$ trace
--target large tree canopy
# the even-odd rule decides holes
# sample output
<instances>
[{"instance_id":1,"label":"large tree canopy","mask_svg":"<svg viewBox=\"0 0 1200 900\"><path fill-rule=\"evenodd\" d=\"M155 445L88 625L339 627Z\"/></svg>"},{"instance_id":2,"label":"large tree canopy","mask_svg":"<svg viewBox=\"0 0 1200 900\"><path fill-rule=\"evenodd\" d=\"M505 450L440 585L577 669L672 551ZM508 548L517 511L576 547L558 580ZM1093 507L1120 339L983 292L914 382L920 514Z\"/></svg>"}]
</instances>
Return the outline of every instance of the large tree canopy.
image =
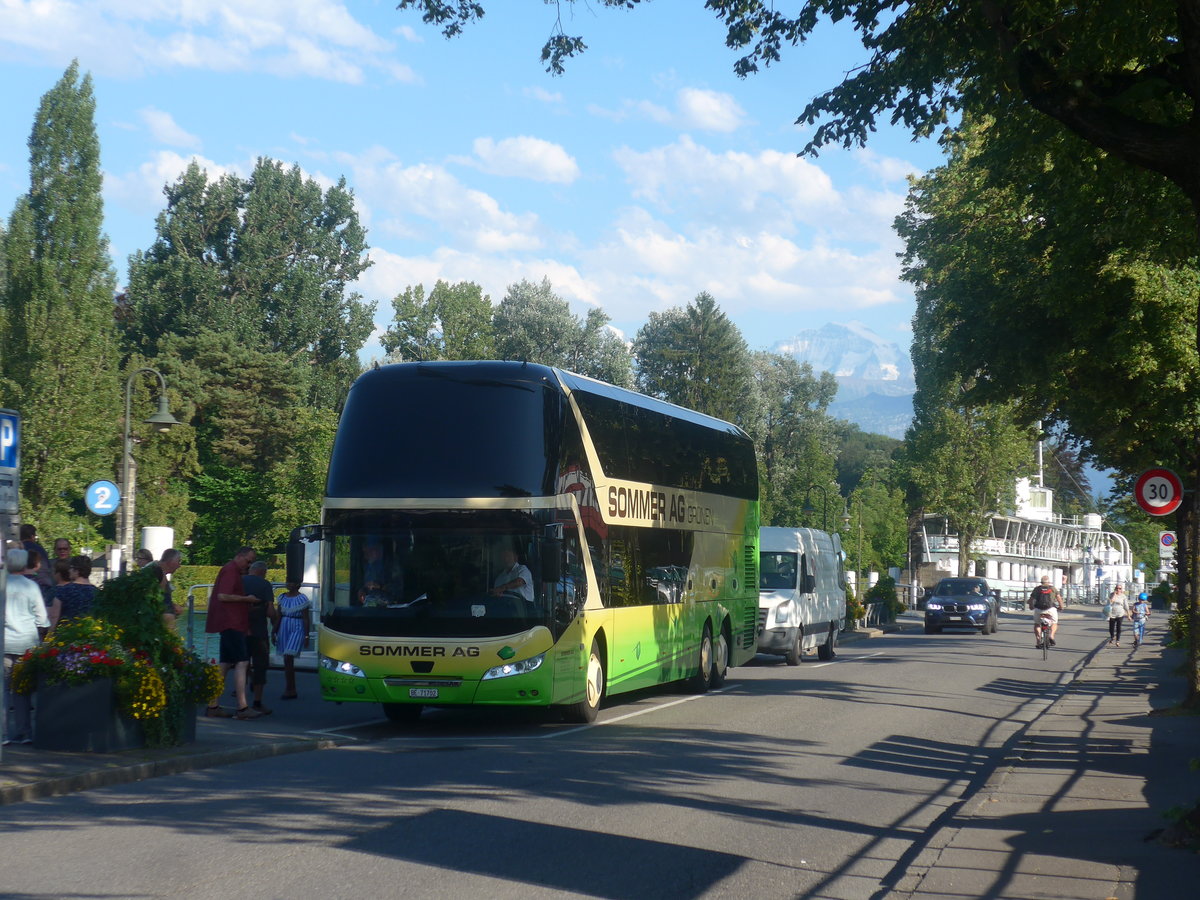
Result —
<instances>
[{"instance_id":1,"label":"large tree canopy","mask_svg":"<svg viewBox=\"0 0 1200 900\"><path fill-rule=\"evenodd\" d=\"M100 150L94 124L95 104L91 81L73 62L59 81L41 100L30 136L30 187L17 201L4 242L2 310L4 352L0 359L0 405L18 410L23 416L21 513L48 535L71 533L78 542L92 543L96 535L74 531L82 522L94 527L98 520L87 515L81 499L89 482L114 477L120 434L119 410L121 401L116 327L113 316L114 275L102 226Z\"/></svg>"}]
</instances>

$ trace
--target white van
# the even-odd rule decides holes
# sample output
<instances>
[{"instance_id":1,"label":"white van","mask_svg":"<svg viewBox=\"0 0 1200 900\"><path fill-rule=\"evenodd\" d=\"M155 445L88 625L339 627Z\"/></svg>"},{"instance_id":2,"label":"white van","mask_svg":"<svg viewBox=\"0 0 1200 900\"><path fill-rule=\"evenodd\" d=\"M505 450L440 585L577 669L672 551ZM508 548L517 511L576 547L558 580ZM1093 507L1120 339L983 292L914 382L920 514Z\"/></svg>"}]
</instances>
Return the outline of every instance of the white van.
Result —
<instances>
[{"instance_id":1,"label":"white van","mask_svg":"<svg viewBox=\"0 0 1200 900\"><path fill-rule=\"evenodd\" d=\"M844 572L844 556L839 535L807 528L762 527L760 533L758 652L784 656L788 665L799 665L803 653L816 649L821 660L832 660L836 654L837 637L844 625L846 614L846 584Z\"/></svg>"}]
</instances>

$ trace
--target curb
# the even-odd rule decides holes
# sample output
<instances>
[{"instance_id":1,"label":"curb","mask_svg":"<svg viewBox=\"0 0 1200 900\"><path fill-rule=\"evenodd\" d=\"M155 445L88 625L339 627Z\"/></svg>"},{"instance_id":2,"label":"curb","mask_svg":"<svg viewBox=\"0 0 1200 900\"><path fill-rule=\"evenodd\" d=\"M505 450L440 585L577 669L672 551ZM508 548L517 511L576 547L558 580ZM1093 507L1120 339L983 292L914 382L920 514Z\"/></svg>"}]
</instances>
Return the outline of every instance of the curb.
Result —
<instances>
[{"instance_id":1,"label":"curb","mask_svg":"<svg viewBox=\"0 0 1200 900\"><path fill-rule=\"evenodd\" d=\"M125 766L109 768L0 788L0 806L25 801L65 795L91 789L130 783L207 768L302 752L335 748L344 742L330 739L292 739L285 741L273 742L189 755L183 755Z\"/></svg>"}]
</instances>

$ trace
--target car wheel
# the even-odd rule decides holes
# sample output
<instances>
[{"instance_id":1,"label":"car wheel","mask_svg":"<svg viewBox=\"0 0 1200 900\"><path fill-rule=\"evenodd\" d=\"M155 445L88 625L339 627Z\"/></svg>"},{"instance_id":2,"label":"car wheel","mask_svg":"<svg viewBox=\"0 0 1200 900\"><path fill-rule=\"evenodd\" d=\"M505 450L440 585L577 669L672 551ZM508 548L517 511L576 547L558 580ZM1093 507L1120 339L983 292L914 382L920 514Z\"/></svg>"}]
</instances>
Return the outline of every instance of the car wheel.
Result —
<instances>
[{"instance_id":1,"label":"car wheel","mask_svg":"<svg viewBox=\"0 0 1200 900\"><path fill-rule=\"evenodd\" d=\"M831 623L829 627L829 632L827 637L827 641L818 648L818 658L823 661L829 661L835 659L837 655L837 650L836 648L838 631L836 625Z\"/></svg>"},{"instance_id":2,"label":"car wheel","mask_svg":"<svg viewBox=\"0 0 1200 900\"><path fill-rule=\"evenodd\" d=\"M796 666L800 665L802 658L803 627L798 627L792 644L785 655L785 660L788 666Z\"/></svg>"}]
</instances>

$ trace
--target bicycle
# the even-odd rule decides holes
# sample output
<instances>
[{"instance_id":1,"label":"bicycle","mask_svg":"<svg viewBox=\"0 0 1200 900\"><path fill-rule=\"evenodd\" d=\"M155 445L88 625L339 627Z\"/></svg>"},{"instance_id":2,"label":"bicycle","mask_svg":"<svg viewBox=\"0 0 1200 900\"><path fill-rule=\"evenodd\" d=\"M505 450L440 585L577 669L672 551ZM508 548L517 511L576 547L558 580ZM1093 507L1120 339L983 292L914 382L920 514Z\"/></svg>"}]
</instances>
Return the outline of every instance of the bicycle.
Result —
<instances>
[{"instance_id":1,"label":"bicycle","mask_svg":"<svg viewBox=\"0 0 1200 900\"><path fill-rule=\"evenodd\" d=\"M1040 612L1035 620L1035 636L1038 640L1038 646L1042 649L1044 661L1048 660L1049 650L1053 643L1050 636L1053 623L1053 618L1046 612Z\"/></svg>"}]
</instances>

